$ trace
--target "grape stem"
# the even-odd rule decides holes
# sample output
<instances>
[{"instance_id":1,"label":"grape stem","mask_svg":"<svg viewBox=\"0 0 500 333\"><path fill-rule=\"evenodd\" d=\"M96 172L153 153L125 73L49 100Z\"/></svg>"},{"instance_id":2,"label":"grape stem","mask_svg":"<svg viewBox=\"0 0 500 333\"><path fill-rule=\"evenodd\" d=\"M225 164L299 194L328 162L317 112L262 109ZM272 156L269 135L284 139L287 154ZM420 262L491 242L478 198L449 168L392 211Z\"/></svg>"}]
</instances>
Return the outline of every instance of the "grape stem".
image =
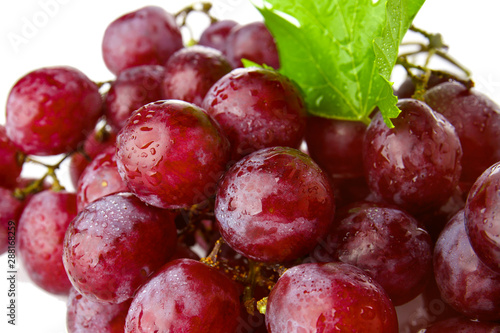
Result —
<instances>
[{"instance_id":1,"label":"grape stem","mask_svg":"<svg viewBox=\"0 0 500 333\"><path fill-rule=\"evenodd\" d=\"M218 20L209 13L213 5L209 2L205 2L201 1L203 2L198 2L185 7L173 15L177 20L181 20L178 22L179 26L183 27L187 25L186 24L187 16L192 12L201 12L206 14L210 19L211 23L213 23L217 21Z\"/></svg>"},{"instance_id":2,"label":"grape stem","mask_svg":"<svg viewBox=\"0 0 500 333\"><path fill-rule=\"evenodd\" d=\"M57 192L65 189L57 177L56 171L65 160L75 152L72 152L67 154L59 161L56 164L50 165L32 158L32 157L24 155L23 159L23 163L31 163L43 166L47 169L46 173L40 178L31 183L23 188L16 188L14 191L14 196L21 200L25 199L27 195L39 192L43 189L43 183L47 177L51 177L53 181L51 188L52 190Z\"/></svg>"}]
</instances>

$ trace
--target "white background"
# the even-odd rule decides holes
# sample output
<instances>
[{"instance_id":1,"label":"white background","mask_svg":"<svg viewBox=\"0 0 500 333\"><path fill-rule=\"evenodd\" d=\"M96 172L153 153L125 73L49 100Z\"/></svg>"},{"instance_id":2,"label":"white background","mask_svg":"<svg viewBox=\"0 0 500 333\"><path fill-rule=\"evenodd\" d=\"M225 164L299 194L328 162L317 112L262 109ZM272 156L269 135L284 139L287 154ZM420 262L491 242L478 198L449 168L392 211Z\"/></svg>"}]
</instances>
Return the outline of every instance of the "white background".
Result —
<instances>
[{"instance_id":1,"label":"white background","mask_svg":"<svg viewBox=\"0 0 500 333\"><path fill-rule=\"evenodd\" d=\"M0 104L2 108L0 115L0 124L5 122L4 106L11 86L23 75L30 71L44 66L67 65L78 68L95 81L102 81L114 78L104 65L101 56L101 41L105 28L111 21L125 13L147 5L158 5L173 13L194 1L176 0L150 1L130 0L114 1L78 0L0 1ZM500 103L500 48L499 44L500 22L497 15L500 11L500 2L496 0L427 0L414 22L418 26L432 32L441 32L450 48L450 53L471 70L478 89ZM23 270L19 270L17 289L17 326L7 325L7 259L4 254L0 259L0 332L25 332L54 333L65 332L65 300L45 293L30 283ZM215 5L213 15L220 19L231 18L243 24L260 19L260 14L253 8L248 0L213 0ZM192 24L194 28L197 37L207 21L197 16ZM23 43L17 45L11 41L14 35L23 38ZM23 174L33 174L36 170L26 169ZM31 24L35 25L35 30L25 28ZM395 72L397 81L401 72Z\"/></svg>"}]
</instances>

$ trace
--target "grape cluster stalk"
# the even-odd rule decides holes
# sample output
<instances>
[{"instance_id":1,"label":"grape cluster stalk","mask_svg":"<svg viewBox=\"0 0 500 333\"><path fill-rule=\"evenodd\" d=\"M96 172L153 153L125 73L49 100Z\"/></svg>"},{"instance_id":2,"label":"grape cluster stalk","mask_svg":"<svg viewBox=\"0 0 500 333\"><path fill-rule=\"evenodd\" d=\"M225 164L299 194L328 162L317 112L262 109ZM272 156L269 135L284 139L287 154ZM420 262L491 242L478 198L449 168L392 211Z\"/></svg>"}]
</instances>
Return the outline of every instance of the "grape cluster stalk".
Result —
<instances>
[{"instance_id":1,"label":"grape cluster stalk","mask_svg":"<svg viewBox=\"0 0 500 333\"><path fill-rule=\"evenodd\" d=\"M17 251L32 282L47 292L67 297L67 331L72 332L189 332L248 333L361 332L365 333L428 332L500 332L500 107L487 96L475 90L469 72L449 56L440 36L414 27L410 29L428 39L415 53L402 53L396 63L407 71L407 79L395 91L401 112L389 129L378 109L372 112L369 123L311 116L300 86L279 71L281 65L276 40L263 22L240 23L211 17L211 5L203 1L172 14L157 6L147 6L125 14L108 24L102 42L102 59L114 77L106 82L96 83L79 70L65 65L35 69L14 83L7 100L5 124L0 125L0 253L8 251L10 223L15 222ZM198 40L184 43L181 31L192 12L204 12L211 21ZM427 67L431 56L440 56L459 68L460 75ZM55 174L67 159L74 191L68 191ZM24 167L32 162L47 169L40 179L29 179L21 175ZM428 58L424 64L413 63L412 57L425 52ZM61 156L55 165L42 162L44 156Z\"/></svg>"}]
</instances>

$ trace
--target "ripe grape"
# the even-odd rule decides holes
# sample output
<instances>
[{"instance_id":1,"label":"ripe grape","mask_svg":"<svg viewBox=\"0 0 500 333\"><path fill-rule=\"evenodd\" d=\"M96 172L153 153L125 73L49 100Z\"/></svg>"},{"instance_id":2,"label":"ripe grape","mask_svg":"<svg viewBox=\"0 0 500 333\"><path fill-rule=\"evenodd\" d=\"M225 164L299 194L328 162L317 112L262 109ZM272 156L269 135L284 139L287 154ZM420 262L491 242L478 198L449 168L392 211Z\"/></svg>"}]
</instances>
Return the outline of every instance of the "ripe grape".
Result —
<instances>
[{"instance_id":1,"label":"ripe grape","mask_svg":"<svg viewBox=\"0 0 500 333\"><path fill-rule=\"evenodd\" d=\"M68 294L71 286L62 262L63 245L66 229L77 213L76 206L76 194L64 191L56 192L49 190L45 190L33 196L26 205L20 218L17 233L18 247L23 265L31 280L41 288L51 293L58 294Z\"/></svg>"},{"instance_id":2,"label":"ripe grape","mask_svg":"<svg viewBox=\"0 0 500 333\"><path fill-rule=\"evenodd\" d=\"M3 125L0 125L0 186L10 188L15 187L17 179L21 173L22 169L22 165L18 163L18 151L14 145L7 136L5 128Z\"/></svg>"},{"instance_id":3,"label":"ripe grape","mask_svg":"<svg viewBox=\"0 0 500 333\"><path fill-rule=\"evenodd\" d=\"M342 332L385 333L398 332L398 323L394 307L384 290L364 272L355 266L343 263L310 263L295 266L289 269L281 276L269 295L266 312L266 322L269 333L330 332Z\"/></svg>"},{"instance_id":4,"label":"ripe grape","mask_svg":"<svg viewBox=\"0 0 500 333\"><path fill-rule=\"evenodd\" d=\"M94 127L102 112L102 99L96 84L78 70L70 67L52 67L38 69L23 76L13 87L9 94L6 109L6 123L5 128L8 137L23 153L36 155L55 155L72 151L76 149L78 145Z\"/></svg>"},{"instance_id":5,"label":"ripe grape","mask_svg":"<svg viewBox=\"0 0 500 333\"><path fill-rule=\"evenodd\" d=\"M221 52L212 48L200 46L194 46L182 49L173 54L168 61L165 68L165 77L163 81L163 94L165 98L181 100L192 103L201 107L202 102L206 94L213 84L233 69Z\"/></svg>"},{"instance_id":6,"label":"ripe grape","mask_svg":"<svg viewBox=\"0 0 500 333\"><path fill-rule=\"evenodd\" d=\"M234 27L238 26L238 23L232 20L221 20L212 23L203 31L198 42L199 45L210 47L219 50L224 55L226 55L227 41L228 36L231 31Z\"/></svg>"},{"instance_id":7,"label":"ripe grape","mask_svg":"<svg viewBox=\"0 0 500 333\"><path fill-rule=\"evenodd\" d=\"M69 173L71 181L76 189L78 186L78 180L85 169L95 157L103 151L110 147L115 147L117 134L108 127L103 131L99 128L96 127L92 133L87 136L82 146L85 155L78 151L71 155L71 158L69 168Z\"/></svg>"},{"instance_id":8,"label":"ripe grape","mask_svg":"<svg viewBox=\"0 0 500 333\"><path fill-rule=\"evenodd\" d=\"M93 161L85 168L78 182L77 193L77 205L78 211L81 211L85 206L101 197L111 194L123 192L130 192L126 184L119 175L117 167L114 147L109 147L103 152L95 157Z\"/></svg>"},{"instance_id":9,"label":"ripe grape","mask_svg":"<svg viewBox=\"0 0 500 333\"><path fill-rule=\"evenodd\" d=\"M239 293L234 282L218 271L198 261L187 259L177 259L165 265L139 290L130 307L126 320L125 333L174 332L206 333L204 332L234 333L237 328L239 314Z\"/></svg>"},{"instance_id":10,"label":"ripe grape","mask_svg":"<svg viewBox=\"0 0 500 333\"><path fill-rule=\"evenodd\" d=\"M278 70L280 66L279 57L275 41L269 30L263 22L253 22L244 25L236 26L231 30L227 38L226 51L226 55L229 61L234 68L243 67L241 60L243 58L254 62L260 65L266 65Z\"/></svg>"},{"instance_id":11,"label":"ripe grape","mask_svg":"<svg viewBox=\"0 0 500 333\"><path fill-rule=\"evenodd\" d=\"M398 102L398 106L402 111L398 117L392 120L395 128L389 128L384 122L380 111L375 115L367 129L363 145L363 156L365 173L369 187L377 195L390 203L398 205L404 209L414 213L437 208L446 202L456 187L460 176L462 151L459 139L452 125L441 115L432 111L429 107L422 102L410 99L403 99Z\"/></svg>"},{"instance_id":12,"label":"ripe grape","mask_svg":"<svg viewBox=\"0 0 500 333\"><path fill-rule=\"evenodd\" d=\"M117 74L127 68L143 65L159 65L164 66L171 55L176 51L183 47L182 36L173 16L160 7L154 6L147 6L126 14L116 19L106 28L102 43L102 53L105 64L112 73Z\"/></svg>"},{"instance_id":13,"label":"ripe grape","mask_svg":"<svg viewBox=\"0 0 500 333\"><path fill-rule=\"evenodd\" d=\"M435 245L434 254L434 266L435 278L443 299L461 314L474 319L485 320L500 320L500 274L496 273L483 264L477 256L471 246L466 233L464 211L460 210L450 221L444 229Z\"/></svg>"},{"instance_id":14,"label":"ripe grape","mask_svg":"<svg viewBox=\"0 0 500 333\"><path fill-rule=\"evenodd\" d=\"M112 83L106 95L105 104L105 112L107 123L117 132L124 126L127 120L133 112L148 103L163 99L162 83L165 73L165 67L158 65L143 65L125 69L118 74L116 78Z\"/></svg>"},{"instance_id":15,"label":"ripe grape","mask_svg":"<svg viewBox=\"0 0 500 333\"><path fill-rule=\"evenodd\" d=\"M190 103L174 100L167 100L148 104L138 110L133 115L119 134L117 140L117 162L119 173L134 194L147 203L162 208L175 208L190 207L207 199L215 193L216 185L229 160L230 144L215 121L200 108Z\"/></svg>"},{"instance_id":16,"label":"ripe grape","mask_svg":"<svg viewBox=\"0 0 500 333\"><path fill-rule=\"evenodd\" d=\"M459 83L455 82L449 82L438 85L425 93L425 102L435 111L444 115L455 128L460 139L463 151L462 166L463 170L461 180L465 182L472 183L489 167L500 160L500 118L500 107L494 102L486 96L472 89L468 89Z\"/></svg>"},{"instance_id":17,"label":"ripe grape","mask_svg":"<svg viewBox=\"0 0 500 333\"><path fill-rule=\"evenodd\" d=\"M492 322L482 322L471 320L467 318L461 317L456 317L443 320L438 322L430 326L420 333L500 333L500 324Z\"/></svg>"},{"instance_id":18,"label":"ripe grape","mask_svg":"<svg viewBox=\"0 0 500 333\"><path fill-rule=\"evenodd\" d=\"M132 298L139 287L147 281L154 272L167 262L174 252L176 247L176 232L173 212L158 209L147 205L131 194L127 193L110 195L98 199L79 212L68 228L64 240L63 260L65 269L72 284L78 292L94 301L113 303L120 303Z\"/></svg>"},{"instance_id":19,"label":"ripe grape","mask_svg":"<svg viewBox=\"0 0 500 333\"><path fill-rule=\"evenodd\" d=\"M340 261L357 266L365 271L379 283L388 294L394 305L401 305L416 297L422 292L430 277L432 264L431 240L429 234L419 226L418 221L405 212L395 207L380 204L362 203L345 208L348 212L335 224L335 228L330 232L325 242L321 244L323 256L322 261Z\"/></svg>"},{"instance_id":20,"label":"ripe grape","mask_svg":"<svg viewBox=\"0 0 500 333\"><path fill-rule=\"evenodd\" d=\"M67 313L66 320L68 333L123 333L127 313L130 306L131 300L116 304L96 302L89 299L81 295L72 287L69 293L67 304Z\"/></svg>"},{"instance_id":21,"label":"ripe grape","mask_svg":"<svg viewBox=\"0 0 500 333\"><path fill-rule=\"evenodd\" d=\"M11 239L9 238L15 235L15 228L23 210L25 205L25 202L14 197L12 189L6 188L0 186L0 255L6 252ZM15 245L15 241L11 243ZM8 224L10 220L12 223ZM9 230L11 232L9 235ZM11 224L14 223L14 226Z\"/></svg>"},{"instance_id":22,"label":"ripe grape","mask_svg":"<svg viewBox=\"0 0 500 333\"><path fill-rule=\"evenodd\" d=\"M361 122L330 119L314 116L308 117L305 139L307 143L308 151L315 162L327 172L334 177L342 176L352 178L364 176L362 154L363 140L367 125Z\"/></svg>"},{"instance_id":23,"label":"ripe grape","mask_svg":"<svg viewBox=\"0 0 500 333\"><path fill-rule=\"evenodd\" d=\"M266 147L283 146L298 148L302 142L306 126L306 107L302 95L292 81L275 71L261 68L234 69L214 84L207 93L203 102L202 106L221 126L231 143L232 149L232 159L236 161L242 157L252 152Z\"/></svg>"},{"instance_id":24,"label":"ripe grape","mask_svg":"<svg viewBox=\"0 0 500 333\"><path fill-rule=\"evenodd\" d=\"M486 170L476 181L470 190L465 207L466 227L468 236L472 247L479 258L485 264L491 269L500 274L500 162L497 162Z\"/></svg>"},{"instance_id":25,"label":"ripe grape","mask_svg":"<svg viewBox=\"0 0 500 333\"><path fill-rule=\"evenodd\" d=\"M261 150L247 156L234 165L225 175L218 188L215 205L215 214L220 234L232 248L245 256L258 261L271 262L282 262L294 260L310 252L330 226L334 217L335 206L333 194L328 179L322 170L305 154L295 149L283 147L276 147Z\"/></svg>"}]
</instances>

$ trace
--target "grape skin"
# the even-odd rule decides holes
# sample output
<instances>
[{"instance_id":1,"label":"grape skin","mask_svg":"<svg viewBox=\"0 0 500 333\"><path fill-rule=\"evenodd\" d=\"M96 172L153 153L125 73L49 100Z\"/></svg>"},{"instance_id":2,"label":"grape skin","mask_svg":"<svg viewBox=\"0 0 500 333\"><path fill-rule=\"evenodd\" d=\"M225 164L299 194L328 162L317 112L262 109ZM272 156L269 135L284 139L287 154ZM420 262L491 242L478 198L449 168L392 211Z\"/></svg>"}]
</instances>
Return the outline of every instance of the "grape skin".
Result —
<instances>
[{"instance_id":1,"label":"grape skin","mask_svg":"<svg viewBox=\"0 0 500 333\"><path fill-rule=\"evenodd\" d=\"M226 242L236 251L254 260L268 262L283 262L296 259L312 250L318 241L328 229L333 220L335 208L333 193L326 175L307 155L295 149L283 147L276 147L261 150L247 156L234 165L225 175L219 186L214 209L219 231Z\"/></svg>"},{"instance_id":2,"label":"grape skin","mask_svg":"<svg viewBox=\"0 0 500 333\"><path fill-rule=\"evenodd\" d=\"M100 135L97 128L92 133L88 135L83 144L83 150L87 156L78 152L72 154L70 162L69 171L71 181L76 189L78 186L78 180L85 169L98 154L110 147L115 147L117 134L113 131L106 131L104 136Z\"/></svg>"},{"instance_id":3,"label":"grape skin","mask_svg":"<svg viewBox=\"0 0 500 333\"><path fill-rule=\"evenodd\" d=\"M158 65L143 65L126 69L121 71L111 85L105 99L105 115L108 124L117 132L124 126L127 120L133 112L148 103L163 99L162 81L165 75L165 67Z\"/></svg>"},{"instance_id":4,"label":"grape skin","mask_svg":"<svg viewBox=\"0 0 500 333\"><path fill-rule=\"evenodd\" d=\"M197 261L189 259L177 259L165 265L139 290L130 307L126 320L125 333L174 332L206 333L204 332L234 333L238 327L239 307L239 293L234 282L217 270Z\"/></svg>"},{"instance_id":5,"label":"grape skin","mask_svg":"<svg viewBox=\"0 0 500 333\"><path fill-rule=\"evenodd\" d=\"M17 233L17 243L23 265L31 280L41 288L51 293L68 295L71 285L62 262L63 245L66 229L77 213L76 206L76 194L64 191L55 192L51 190L45 190L33 196L26 205L20 218Z\"/></svg>"},{"instance_id":6,"label":"grape skin","mask_svg":"<svg viewBox=\"0 0 500 333\"><path fill-rule=\"evenodd\" d=\"M230 32L227 38L226 51L226 55L229 61L234 68L243 67L241 60L243 58L254 62L260 65L266 65L271 67L274 69L279 69L280 65L279 56L274 38L266 26L263 22L254 22L243 25L235 26Z\"/></svg>"},{"instance_id":7,"label":"grape skin","mask_svg":"<svg viewBox=\"0 0 500 333\"><path fill-rule=\"evenodd\" d=\"M18 151L14 145L7 136L5 128L3 125L0 125L0 186L5 187L11 188L16 186L16 182L22 170L22 166L18 163L17 158Z\"/></svg>"},{"instance_id":8,"label":"grape skin","mask_svg":"<svg viewBox=\"0 0 500 333\"><path fill-rule=\"evenodd\" d=\"M119 173L133 193L146 203L162 208L188 208L195 204L202 202L215 193L217 183L229 160L230 144L215 121L200 108L193 104L176 100L166 100L148 104L136 111L118 134L117 143L117 163Z\"/></svg>"},{"instance_id":9,"label":"grape skin","mask_svg":"<svg viewBox=\"0 0 500 333\"><path fill-rule=\"evenodd\" d=\"M275 71L258 68L242 68L233 70L215 83L206 94L202 106L220 125L231 143L232 149L232 160L236 161L252 152L266 147L283 146L298 148L302 142L306 126L306 108L305 103L299 90L289 79Z\"/></svg>"},{"instance_id":10,"label":"grape skin","mask_svg":"<svg viewBox=\"0 0 500 333\"><path fill-rule=\"evenodd\" d=\"M24 154L41 155L55 155L69 152L76 149L78 144L86 138L87 134L91 132L102 113L102 99L97 86L79 70L69 67L52 67L38 69L25 75L14 85L9 94L6 109L6 131L9 138Z\"/></svg>"},{"instance_id":11,"label":"grape skin","mask_svg":"<svg viewBox=\"0 0 500 333\"><path fill-rule=\"evenodd\" d=\"M398 117L392 120L395 127L390 129L384 122L381 113L377 112L367 129L363 144L363 158L366 178L370 189L378 196L389 203L397 205L411 213L422 213L439 207L447 201L458 184L461 171L462 150L458 136L453 126L441 115L432 111L427 105L420 101L409 99L403 99L398 102L398 106L402 111Z\"/></svg>"},{"instance_id":12,"label":"grape skin","mask_svg":"<svg viewBox=\"0 0 500 333\"><path fill-rule=\"evenodd\" d=\"M491 322L480 322L461 317L452 318L440 321L430 326L420 333L500 333L500 324Z\"/></svg>"},{"instance_id":13,"label":"grape skin","mask_svg":"<svg viewBox=\"0 0 500 333\"><path fill-rule=\"evenodd\" d=\"M102 53L104 61L108 69L116 75L127 68L143 65L159 65L164 66L170 56L176 51L183 47L182 35L173 15L165 11L163 8L155 6L147 6L124 15L118 18L109 24L105 31L102 43Z\"/></svg>"},{"instance_id":14,"label":"grape skin","mask_svg":"<svg viewBox=\"0 0 500 333\"><path fill-rule=\"evenodd\" d=\"M103 152L96 156L92 162L85 168L78 182L77 191L77 205L78 211L81 211L85 206L101 197L111 194L123 192L129 192L128 186L126 184L122 179L118 172L115 155L115 147L109 147Z\"/></svg>"},{"instance_id":15,"label":"grape skin","mask_svg":"<svg viewBox=\"0 0 500 333\"><path fill-rule=\"evenodd\" d=\"M467 233L472 246L475 252L484 264L496 272L500 273L500 184L500 162L497 162L483 172L471 188L465 207L466 223Z\"/></svg>"},{"instance_id":16,"label":"grape skin","mask_svg":"<svg viewBox=\"0 0 500 333\"><path fill-rule=\"evenodd\" d=\"M162 84L163 94L166 99L177 99L192 103L201 107L204 97L213 84L233 69L224 56L217 50L211 48L200 46L194 46L183 48L172 55L165 66L165 77Z\"/></svg>"},{"instance_id":17,"label":"grape skin","mask_svg":"<svg viewBox=\"0 0 500 333\"><path fill-rule=\"evenodd\" d=\"M198 44L204 46L210 47L221 51L223 55L226 55L227 41L228 36L233 28L239 26L238 23L232 20L221 20L213 23L208 26L202 33L199 40Z\"/></svg>"},{"instance_id":18,"label":"grape skin","mask_svg":"<svg viewBox=\"0 0 500 333\"><path fill-rule=\"evenodd\" d=\"M471 246L466 233L464 211L463 209L452 218L444 229L435 245L434 254L434 269L436 281L441 294L442 298L456 310L462 314L470 318L488 321L495 321L500 320L500 274L496 273L483 264L477 256Z\"/></svg>"},{"instance_id":19,"label":"grape skin","mask_svg":"<svg viewBox=\"0 0 500 333\"><path fill-rule=\"evenodd\" d=\"M176 231L174 221L175 213L148 206L130 193L104 196L90 204L78 214L68 227L64 240L63 260L65 269L72 284L78 292L94 301L112 303L120 303L132 298L139 287L146 282L153 273L169 260L176 248Z\"/></svg>"},{"instance_id":20,"label":"grape skin","mask_svg":"<svg viewBox=\"0 0 500 333\"><path fill-rule=\"evenodd\" d=\"M118 304L114 304L95 302L81 295L73 288L71 288L67 303L67 311L66 320L68 333L123 333L127 313L130 306L131 300Z\"/></svg>"},{"instance_id":21,"label":"grape skin","mask_svg":"<svg viewBox=\"0 0 500 333\"><path fill-rule=\"evenodd\" d=\"M9 243L8 236L12 236L13 234L9 235L9 231L16 231L11 229L12 228L9 224L9 221L13 221L17 224L18 219L21 215L26 203L25 201L15 198L11 189L0 186L0 255L6 252L8 248Z\"/></svg>"},{"instance_id":22,"label":"grape skin","mask_svg":"<svg viewBox=\"0 0 500 333\"><path fill-rule=\"evenodd\" d=\"M323 261L341 261L361 268L371 276L386 290L394 305L401 305L416 297L422 292L432 273L432 243L429 235L412 216L396 207L381 204L359 203L343 208L348 212L338 220L319 250L314 258Z\"/></svg>"},{"instance_id":23,"label":"grape skin","mask_svg":"<svg viewBox=\"0 0 500 333\"><path fill-rule=\"evenodd\" d=\"M446 117L455 128L460 139L463 150L463 156L461 164L463 168L461 180L465 182L472 183L489 167L500 160L500 108L496 103L483 94L473 89L469 90L458 82L449 82L438 85L427 91L424 97L426 102L433 110L442 114Z\"/></svg>"},{"instance_id":24,"label":"grape skin","mask_svg":"<svg viewBox=\"0 0 500 333\"><path fill-rule=\"evenodd\" d=\"M357 267L343 263L310 263L295 266L287 270L280 278L269 295L266 313L266 322L269 333L335 332L392 333L398 333L398 323L394 307L384 290L365 273Z\"/></svg>"}]
</instances>

